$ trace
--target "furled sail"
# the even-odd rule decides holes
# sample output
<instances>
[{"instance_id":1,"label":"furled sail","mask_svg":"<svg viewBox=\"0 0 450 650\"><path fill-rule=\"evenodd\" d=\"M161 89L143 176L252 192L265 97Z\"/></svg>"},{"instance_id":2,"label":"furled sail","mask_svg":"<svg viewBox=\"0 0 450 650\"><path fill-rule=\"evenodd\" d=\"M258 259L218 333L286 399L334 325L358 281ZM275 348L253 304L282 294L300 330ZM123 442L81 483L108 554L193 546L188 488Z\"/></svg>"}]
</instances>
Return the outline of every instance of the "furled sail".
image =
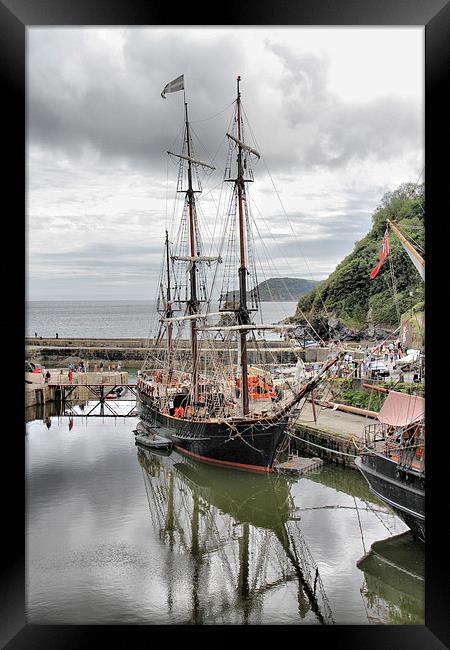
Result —
<instances>
[{"instance_id":1,"label":"furled sail","mask_svg":"<svg viewBox=\"0 0 450 650\"><path fill-rule=\"evenodd\" d=\"M403 427L420 420L423 419L425 410L425 399L419 396L411 395L391 390L388 395L378 415L378 420L388 425L398 427Z\"/></svg>"},{"instance_id":2,"label":"furled sail","mask_svg":"<svg viewBox=\"0 0 450 650\"><path fill-rule=\"evenodd\" d=\"M419 273L423 281L425 281L425 266L413 253L401 239L400 238L400 242L402 246L408 255L416 269Z\"/></svg>"}]
</instances>

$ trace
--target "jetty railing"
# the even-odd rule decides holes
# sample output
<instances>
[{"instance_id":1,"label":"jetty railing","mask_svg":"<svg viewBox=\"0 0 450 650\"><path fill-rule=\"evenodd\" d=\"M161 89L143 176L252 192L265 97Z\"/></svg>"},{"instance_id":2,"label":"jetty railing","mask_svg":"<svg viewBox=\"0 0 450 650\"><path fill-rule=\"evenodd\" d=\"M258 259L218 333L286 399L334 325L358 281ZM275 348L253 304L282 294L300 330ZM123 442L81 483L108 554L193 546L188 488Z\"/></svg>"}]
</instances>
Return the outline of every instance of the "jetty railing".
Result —
<instances>
[{"instance_id":1,"label":"jetty railing","mask_svg":"<svg viewBox=\"0 0 450 650\"><path fill-rule=\"evenodd\" d=\"M55 384L50 384L50 388L54 388L54 401L61 403L66 414L72 417L88 417L92 416L107 417L134 417L137 415L136 410L137 398L136 391L137 387L136 384L121 383L107 384ZM124 391L122 395L118 396L116 390L121 388ZM80 397L79 392L80 388L84 389L84 397ZM84 410L86 402L89 406L89 411L85 412ZM119 407L126 405L127 409L123 410ZM80 403L83 404L83 409L80 408Z\"/></svg>"}]
</instances>

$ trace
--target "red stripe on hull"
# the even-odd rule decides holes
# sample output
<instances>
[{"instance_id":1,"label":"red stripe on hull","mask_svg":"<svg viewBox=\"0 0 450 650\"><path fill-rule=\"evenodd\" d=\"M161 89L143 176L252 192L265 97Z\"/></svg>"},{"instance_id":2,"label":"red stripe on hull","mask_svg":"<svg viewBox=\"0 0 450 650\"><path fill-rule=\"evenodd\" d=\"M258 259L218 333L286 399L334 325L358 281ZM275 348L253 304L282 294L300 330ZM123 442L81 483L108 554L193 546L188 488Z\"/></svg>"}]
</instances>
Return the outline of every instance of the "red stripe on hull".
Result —
<instances>
[{"instance_id":1,"label":"red stripe on hull","mask_svg":"<svg viewBox=\"0 0 450 650\"><path fill-rule=\"evenodd\" d=\"M264 472L268 473L273 472L272 468L260 466L246 464L230 461L226 461L215 459L210 458L187 450L180 446L176 445L175 444L175 448L182 453L187 455L207 462L244 469L257 472Z\"/></svg>"}]
</instances>

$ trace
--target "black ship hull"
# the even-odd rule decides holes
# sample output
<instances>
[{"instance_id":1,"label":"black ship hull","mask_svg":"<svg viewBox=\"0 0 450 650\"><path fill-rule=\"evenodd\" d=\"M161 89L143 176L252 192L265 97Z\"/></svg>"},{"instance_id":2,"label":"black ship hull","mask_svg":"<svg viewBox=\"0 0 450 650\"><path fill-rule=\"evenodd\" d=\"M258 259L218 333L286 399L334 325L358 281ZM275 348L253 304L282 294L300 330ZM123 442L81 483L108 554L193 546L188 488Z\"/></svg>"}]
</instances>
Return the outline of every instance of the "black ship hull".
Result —
<instances>
[{"instance_id":1,"label":"black ship hull","mask_svg":"<svg viewBox=\"0 0 450 650\"><path fill-rule=\"evenodd\" d=\"M356 465L368 483L371 490L378 498L391 507L410 529L415 537L425 543L425 486L424 477L412 469L399 466L397 462L379 453L366 453L355 459Z\"/></svg>"},{"instance_id":2,"label":"black ship hull","mask_svg":"<svg viewBox=\"0 0 450 650\"><path fill-rule=\"evenodd\" d=\"M220 465L224 465L252 471L271 472L276 453L286 438L287 417L277 420L266 418L247 420L236 418L227 422L216 419L204 421L178 418L161 412L152 404L152 400L138 389L138 411L140 419L148 429L171 440L176 450L192 458Z\"/></svg>"}]
</instances>

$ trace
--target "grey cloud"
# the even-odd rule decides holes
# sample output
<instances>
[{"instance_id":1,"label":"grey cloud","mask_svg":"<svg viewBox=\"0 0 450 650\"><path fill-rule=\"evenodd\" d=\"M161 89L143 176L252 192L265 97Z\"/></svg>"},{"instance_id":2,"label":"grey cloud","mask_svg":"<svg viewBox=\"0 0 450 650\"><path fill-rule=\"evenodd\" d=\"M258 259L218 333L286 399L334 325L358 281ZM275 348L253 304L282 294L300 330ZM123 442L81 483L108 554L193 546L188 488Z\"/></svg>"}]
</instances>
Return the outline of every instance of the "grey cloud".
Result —
<instances>
[{"instance_id":1,"label":"grey cloud","mask_svg":"<svg viewBox=\"0 0 450 650\"><path fill-rule=\"evenodd\" d=\"M282 60L286 74L280 78L279 87L289 100L284 102L284 113L292 128L301 130L301 146L296 151L295 163L301 168L322 167L336 168L354 160L388 160L421 148L423 144L423 113L420 105L399 97L385 96L364 102L345 102L333 95L327 88L327 80L329 61L327 57L313 54L294 54L285 45L267 44L268 48Z\"/></svg>"},{"instance_id":2,"label":"grey cloud","mask_svg":"<svg viewBox=\"0 0 450 650\"><path fill-rule=\"evenodd\" d=\"M90 30L67 30L65 39L58 31L48 30L45 40L40 30L31 30L30 37L31 50L28 74L28 119L30 144L37 143L63 151L78 158L86 146L90 146L107 158L113 156L133 161L135 166L141 164L159 166L169 145L183 121L182 102L169 96L165 101L159 95L166 82L184 71L187 97L191 106L191 117L194 123L197 117L209 116L234 99L234 81L240 47L225 36L211 44L197 43L194 35L172 38L169 31L160 33L149 30L128 30L123 52L123 64L119 65L107 57L107 50L100 50ZM213 152L217 146L217 133L206 121L201 131ZM208 60L215 60L214 70L203 64ZM77 73L72 76L68 73L74 67Z\"/></svg>"},{"instance_id":3,"label":"grey cloud","mask_svg":"<svg viewBox=\"0 0 450 650\"><path fill-rule=\"evenodd\" d=\"M159 97L164 83L184 72L192 120L210 154L214 153L226 129L226 119L195 122L216 113L234 101L236 73L248 69L244 85L243 101L251 106L250 118L272 169L281 169L285 164L292 170L315 166L336 167L354 159L379 158L388 159L412 148L421 146L420 107L398 98L388 97L358 104L339 101L327 88L329 59L325 56L292 53L286 45L267 42L266 48L283 62L284 72L277 85L283 98L282 115L276 115L264 92L264 87L252 73L251 61L232 32L226 29L216 40L204 42L191 31L174 35L172 30L128 29L119 64L95 39L91 29L49 30L31 29L28 86L29 139L32 144L40 143L79 157L88 145L106 157L115 157L131 161L133 165L159 166L182 121L182 106L180 100L170 96L164 101Z\"/></svg>"},{"instance_id":4,"label":"grey cloud","mask_svg":"<svg viewBox=\"0 0 450 650\"><path fill-rule=\"evenodd\" d=\"M249 118L257 142L251 142L264 156L254 167L258 199L274 189L264 161L290 199L293 191L299 198L298 205L291 200L288 218L298 236L295 242L285 214L264 216L259 222L262 240L281 271L286 259L294 267L304 266L301 255L308 256L316 278L325 277L370 227L370 214L387 189L380 180L367 180L379 163L400 163L415 170L423 147L420 107L395 96L368 101L351 102L338 99L329 90L329 58L312 53L297 55L281 40L266 40L266 49L283 73L262 70L254 51L246 47L245 32L225 28L207 40L190 27L176 32L170 28L130 28L119 30L125 39L121 48L106 45L96 28L28 28L27 89L28 205L33 284L43 291L46 279L63 294L76 289L78 280L84 284L80 294L95 297L95 286L115 297L112 287L123 281L123 297L129 289L137 297L152 284L159 269L166 214L166 172L176 175L176 166L166 166L166 149L171 149L183 126L183 96L180 92L163 99L159 96L165 83L184 73L197 157L207 160L216 153L217 172L208 180L208 187L219 185L226 156L223 149L236 90L236 74L242 74L243 109ZM202 204L206 205L205 218L211 228L215 212L211 194L204 192ZM361 185L354 181L354 163L366 165ZM318 174L323 172L330 189L319 191ZM73 240L73 250L68 254L61 248ZM311 204L310 215L303 207ZM200 150L196 135L204 145ZM203 230L205 244L210 239Z\"/></svg>"},{"instance_id":5,"label":"grey cloud","mask_svg":"<svg viewBox=\"0 0 450 650\"><path fill-rule=\"evenodd\" d=\"M309 53L293 54L286 45L278 43L271 43L267 40L267 48L283 60L287 74L281 78L279 83L284 95L290 97L296 96L302 101L297 104L297 111L293 121L294 125L301 121L310 121L315 117L311 110L312 105L324 107L332 103L327 88L329 57L324 54L320 55Z\"/></svg>"},{"instance_id":6,"label":"grey cloud","mask_svg":"<svg viewBox=\"0 0 450 650\"><path fill-rule=\"evenodd\" d=\"M317 142L309 145L305 154L308 164L336 167L341 166L353 160L365 160L376 159L382 161L391 159L422 146L421 114L418 106L412 112L410 102L396 97L382 97L367 104L337 105L330 111L322 116L321 135Z\"/></svg>"},{"instance_id":7,"label":"grey cloud","mask_svg":"<svg viewBox=\"0 0 450 650\"><path fill-rule=\"evenodd\" d=\"M85 270L103 269L106 267L123 272L125 264L134 272L138 272L139 264L143 264L139 272L148 272L148 267L144 262L155 258L159 261L162 249L162 243L159 245L153 242L146 245L135 244L129 245L123 242L116 244L100 242L79 247L75 241L73 254L58 251L36 252L33 257L36 265L42 264L65 270L73 267Z\"/></svg>"}]
</instances>

